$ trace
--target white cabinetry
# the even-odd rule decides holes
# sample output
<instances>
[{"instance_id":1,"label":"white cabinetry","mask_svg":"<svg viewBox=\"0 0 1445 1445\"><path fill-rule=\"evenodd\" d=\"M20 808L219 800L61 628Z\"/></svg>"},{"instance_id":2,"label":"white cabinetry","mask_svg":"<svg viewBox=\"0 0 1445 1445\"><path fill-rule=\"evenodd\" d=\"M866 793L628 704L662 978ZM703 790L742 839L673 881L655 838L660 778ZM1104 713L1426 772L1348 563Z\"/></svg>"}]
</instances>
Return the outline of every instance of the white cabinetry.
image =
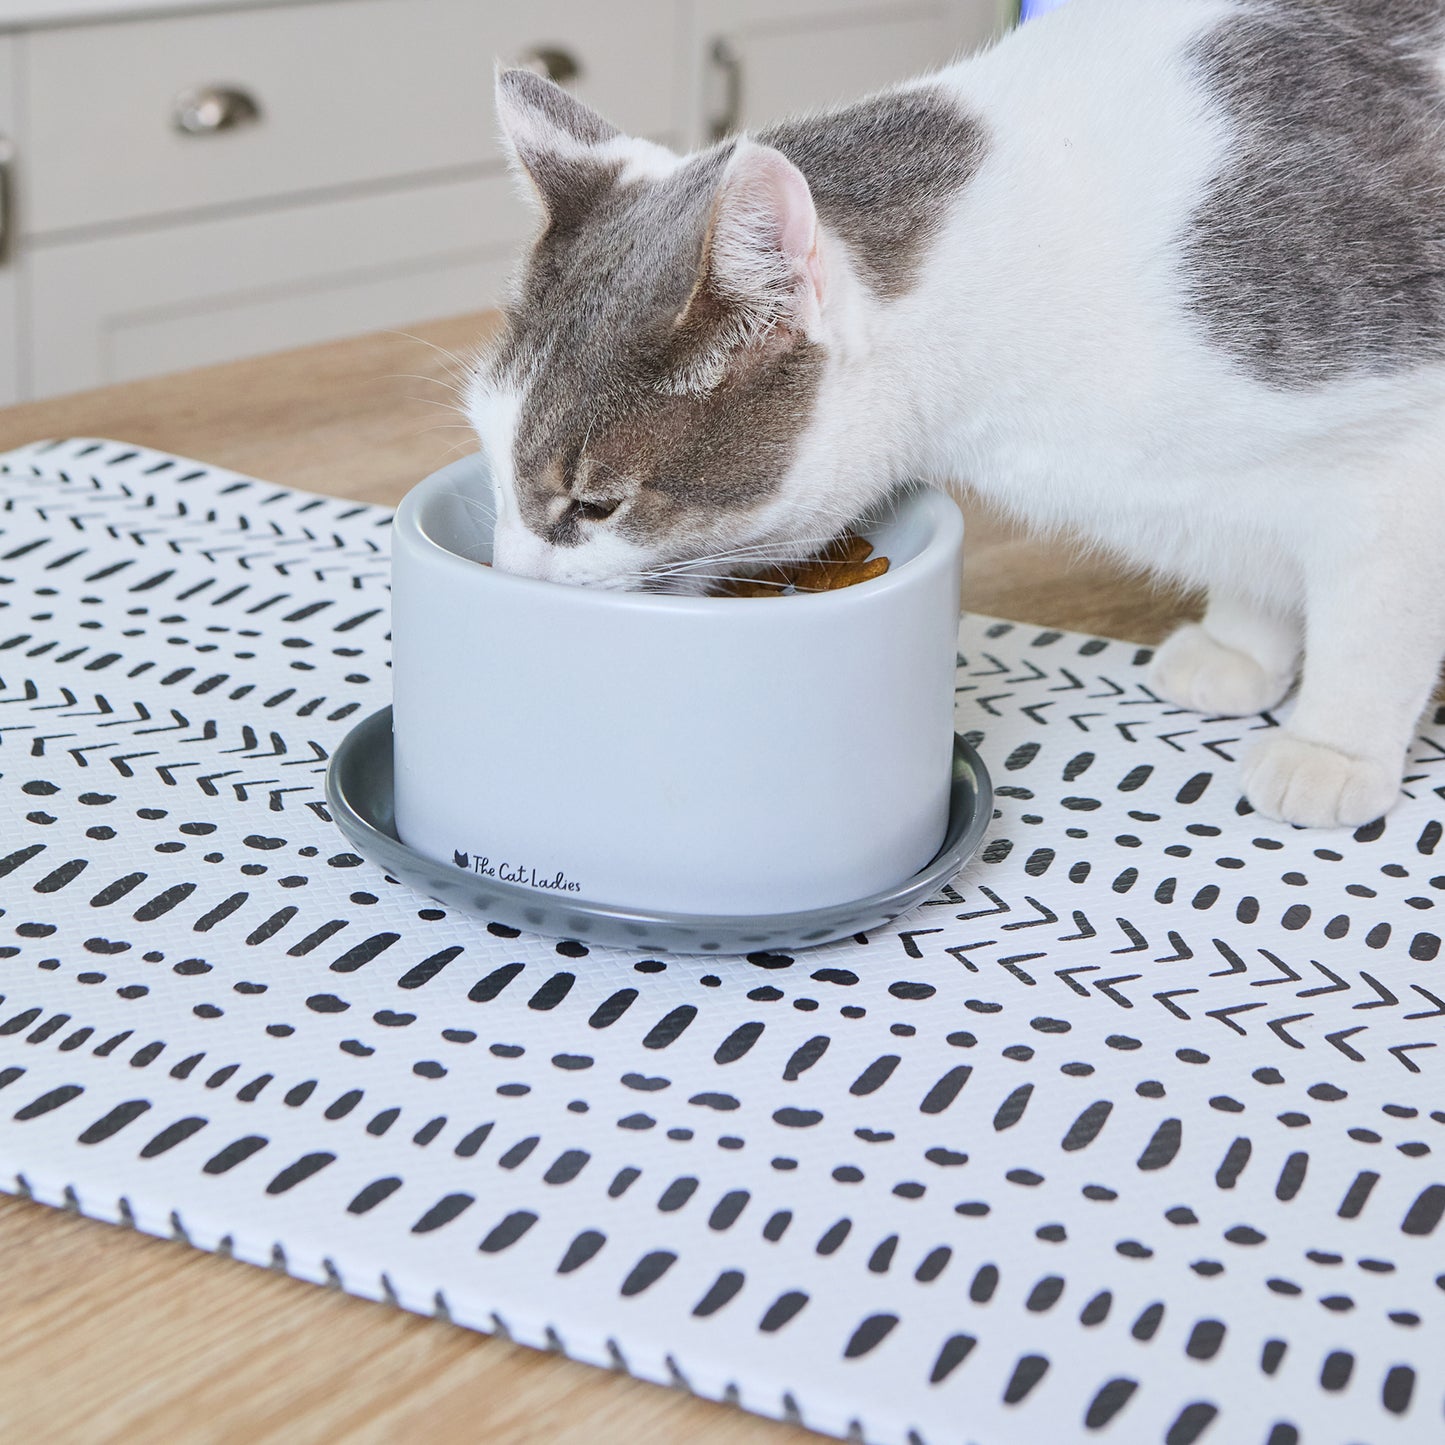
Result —
<instances>
[{"instance_id":1,"label":"white cabinetry","mask_svg":"<svg viewBox=\"0 0 1445 1445\"><path fill-rule=\"evenodd\" d=\"M683 129L677 59L683 46L678 0L533 0L524 7L473 0L313 0L293 3L142 14L0 35L0 134L11 98L25 97L24 138L13 207L18 235L0 279L0 402L112 382L493 305L532 219L505 170L491 102L493 61L524 61L546 47L576 67L575 91L640 134L676 143Z\"/></svg>"},{"instance_id":2,"label":"white cabinetry","mask_svg":"<svg viewBox=\"0 0 1445 1445\"><path fill-rule=\"evenodd\" d=\"M561 37L580 70L575 89L643 134L672 140L678 119L671 78L678 37L675 0L570 6L551 0L514 9L462 0L336 0L316 3L78 26L28 35L25 88L30 108L28 182L20 206L30 240L27 276L34 319L28 386L34 395L112 382L492 305L532 220L504 167L491 102L492 58L520 59ZM187 132L176 126L177 97L209 86L243 103L249 117L228 128ZM635 85L632 64L650 69L663 83Z\"/></svg>"},{"instance_id":3,"label":"white cabinetry","mask_svg":"<svg viewBox=\"0 0 1445 1445\"><path fill-rule=\"evenodd\" d=\"M315 3L60 28L32 34L27 43L25 86L30 111L27 226L40 235L163 214L302 196L503 162L492 107L492 58L516 59L560 34L583 70L576 88L645 132L671 132L674 118L670 87L637 84L638 73L666 76L672 61L675 0L607 0L603 3L502 5L466 0L334 0ZM247 96L257 115L226 130L179 129L177 96L210 86Z\"/></svg>"},{"instance_id":4,"label":"white cabinetry","mask_svg":"<svg viewBox=\"0 0 1445 1445\"><path fill-rule=\"evenodd\" d=\"M494 305L532 219L506 172L492 108L492 62L526 62L570 74L574 91L630 132L684 147L710 139L718 108L733 96L741 124L853 95L940 64L997 28L999 0L376 0L152 0L132 6L107 0L102 17L49 24L43 7L25 23L0 15L0 134L16 140L10 243L0 268L0 404Z\"/></svg>"}]
</instances>

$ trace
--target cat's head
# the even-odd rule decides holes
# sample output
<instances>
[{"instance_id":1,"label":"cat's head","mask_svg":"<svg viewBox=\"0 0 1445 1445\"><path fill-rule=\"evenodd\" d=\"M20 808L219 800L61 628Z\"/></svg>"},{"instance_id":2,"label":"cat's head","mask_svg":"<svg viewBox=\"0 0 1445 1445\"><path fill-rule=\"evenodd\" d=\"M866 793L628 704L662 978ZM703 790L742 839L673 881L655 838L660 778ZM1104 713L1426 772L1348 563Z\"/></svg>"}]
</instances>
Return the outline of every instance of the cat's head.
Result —
<instances>
[{"instance_id":1,"label":"cat's head","mask_svg":"<svg viewBox=\"0 0 1445 1445\"><path fill-rule=\"evenodd\" d=\"M742 138L687 157L621 133L561 89L526 70L499 72L497 103L507 141L542 213L542 225L522 268L501 335L472 378L467 408L494 471L496 490L495 566L527 575L603 587L699 590L709 576L738 569L719 555L765 558L774 549L806 550L850 521L823 478L800 475L802 446L837 347L831 305L847 264L824 244L807 181L778 150Z\"/></svg>"}]
</instances>

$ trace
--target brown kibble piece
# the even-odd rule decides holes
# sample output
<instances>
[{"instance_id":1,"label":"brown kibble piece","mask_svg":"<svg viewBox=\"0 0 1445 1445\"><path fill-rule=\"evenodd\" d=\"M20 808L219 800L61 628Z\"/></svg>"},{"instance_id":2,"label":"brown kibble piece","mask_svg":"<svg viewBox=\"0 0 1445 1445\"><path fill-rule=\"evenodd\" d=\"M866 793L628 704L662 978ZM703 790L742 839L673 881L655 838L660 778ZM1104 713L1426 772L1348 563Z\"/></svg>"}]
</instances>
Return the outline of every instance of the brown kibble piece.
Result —
<instances>
[{"instance_id":1,"label":"brown kibble piece","mask_svg":"<svg viewBox=\"0 0 1445 1445\"><path fill-rule=\"evenodd\" d=\"M869 557L872 551L872 546L868 539L860 534L848 532L830 542L818 555L818 561L826 563L837 562L859 562Z\"/></svg>"},{"instance_id":2,"label":"brown kibble piece","mask_svg":"<svg viewBox=\"0 0 1445 1445\"><path fill-rule=\"evenodd\" d=\"M889 558L879 556L863 561L833 564L827 567L820 583L805 585L801 575L797 584L800 591L818 591L839 590L883 575L889 570Z\"/></svg>"},{"instance_id":3,"label":"brown kibble piece","mask_svg":"<svg viewBox=\"0 0 1445 1445\"><path fill-rule=\"evenodd\" d=\"M794 571L794 583L796 590L806 592L836 590L867 580L888 570L888 558L874 558L869 561L864 560L871 548L865 539L861 539L865 549L862 557L830 559L821 557L797 565ZM874 570L859 571L860 567Z\"/></svg>"},{"instance_id":4,"label":"brown kibble piece","mask_svg":"<svg viewBox=\"0 0 1445 1445\"><path fill-rule=\"evenodd\" d=\"M788 587L801 594L837 590L883 575L889 568L889 558L871 557L872 545L865 536L850 532L832 540L814 557L792 564L771 566L753 578L731 580L715 588L712 595L728 597L765 597L782 595Z\"/></svg>"}]
</instances>

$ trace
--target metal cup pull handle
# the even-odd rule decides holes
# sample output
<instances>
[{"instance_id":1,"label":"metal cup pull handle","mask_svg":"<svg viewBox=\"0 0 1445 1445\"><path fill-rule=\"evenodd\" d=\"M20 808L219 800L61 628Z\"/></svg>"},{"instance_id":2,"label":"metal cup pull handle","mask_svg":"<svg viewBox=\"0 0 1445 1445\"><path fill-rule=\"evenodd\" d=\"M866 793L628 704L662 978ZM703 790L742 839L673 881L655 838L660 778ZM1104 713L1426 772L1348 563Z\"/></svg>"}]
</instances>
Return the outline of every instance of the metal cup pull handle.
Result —
<instances>
[{"instance_id":1,"label":"metal cup pull handle","mask_svg":"<svg viewBox=\"0 0 1445 1445\"><path fill-rule=\"evenodd\" d=\"M580 79L583 73L583 67L580 61L572 52L558 46L538 45L525 50L518 58L518 66L530 69L561 86L568 87Z\"/></svg>"},{"instance_id":2,"label":"metal cup pull handle","mask_svg":"<svg viewBox=\"0 0 1445 1445\"><path fill-rule=\"evenodd\" d=\"M719 37L713 42L709 55L710 64L722 80L723 98L722 110L709 120L709 135L712 140L720 140L736 132L741 127L744 98L743 60L737 49L727 39Z\"/></svg>"},{"instance_id":3,"label":"metal cup pull handle","mask_svg":"<svg viewBox=\"0 0 1445 1445\"><path fill-rule=\"evenodd\" d=\"M12 170L15 152L13 144L5 135L0 135L0 265L5 262L13 224L13 195Z\"/></svg>"},{"instance_id":4,"label":"metal cup pull handle","mask_svg":"<svg viewBox=\"0 0 1445 1445\"><path fill-rule=\"evenodd\" d=\"M262 113L260 105L252 95L240 88L224 86L207 86L186 90L176 97L172 114L173 126L181 133L194 136L208 136L260 121Z\"/></svg>"}]
</instances>

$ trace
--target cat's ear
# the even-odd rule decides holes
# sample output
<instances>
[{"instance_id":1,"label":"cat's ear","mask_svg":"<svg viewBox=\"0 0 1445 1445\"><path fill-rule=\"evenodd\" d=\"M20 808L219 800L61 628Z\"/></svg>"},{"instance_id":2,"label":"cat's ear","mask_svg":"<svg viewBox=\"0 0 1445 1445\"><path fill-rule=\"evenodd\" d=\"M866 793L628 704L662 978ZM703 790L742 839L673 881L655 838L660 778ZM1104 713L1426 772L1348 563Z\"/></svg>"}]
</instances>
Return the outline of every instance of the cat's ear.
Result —
<instances>
[{"instance_id":1,"label":"cat's ear","mask_svg":"<svg viewBox=\"0 0 1445 1445\"><path fill-rule=\"evenodd\" d=\"M818 331L825 283L818 248L818 218L808 183L796 166L774 148L744 139L739 141L725 169L711 212L696 283L674 329L677 390L706 390L719 383L730 369L760 352L785 347Z\"/></svg>"},{"instance_id":2,"label":"cat's ear","mask_svg":"<svg viewBox=\"0 0 1445 1445\"><path fill-rule=\"evenodd\" d=\"M553 224L565 224L581 215L613 183L618 171L616 157L600 154L599 149L620 138L621 132L558 85L526 68L497 69L496 77L496 105L505 140L518 165L528 177L547 216Z\"/></svg>"}]
</instances>

